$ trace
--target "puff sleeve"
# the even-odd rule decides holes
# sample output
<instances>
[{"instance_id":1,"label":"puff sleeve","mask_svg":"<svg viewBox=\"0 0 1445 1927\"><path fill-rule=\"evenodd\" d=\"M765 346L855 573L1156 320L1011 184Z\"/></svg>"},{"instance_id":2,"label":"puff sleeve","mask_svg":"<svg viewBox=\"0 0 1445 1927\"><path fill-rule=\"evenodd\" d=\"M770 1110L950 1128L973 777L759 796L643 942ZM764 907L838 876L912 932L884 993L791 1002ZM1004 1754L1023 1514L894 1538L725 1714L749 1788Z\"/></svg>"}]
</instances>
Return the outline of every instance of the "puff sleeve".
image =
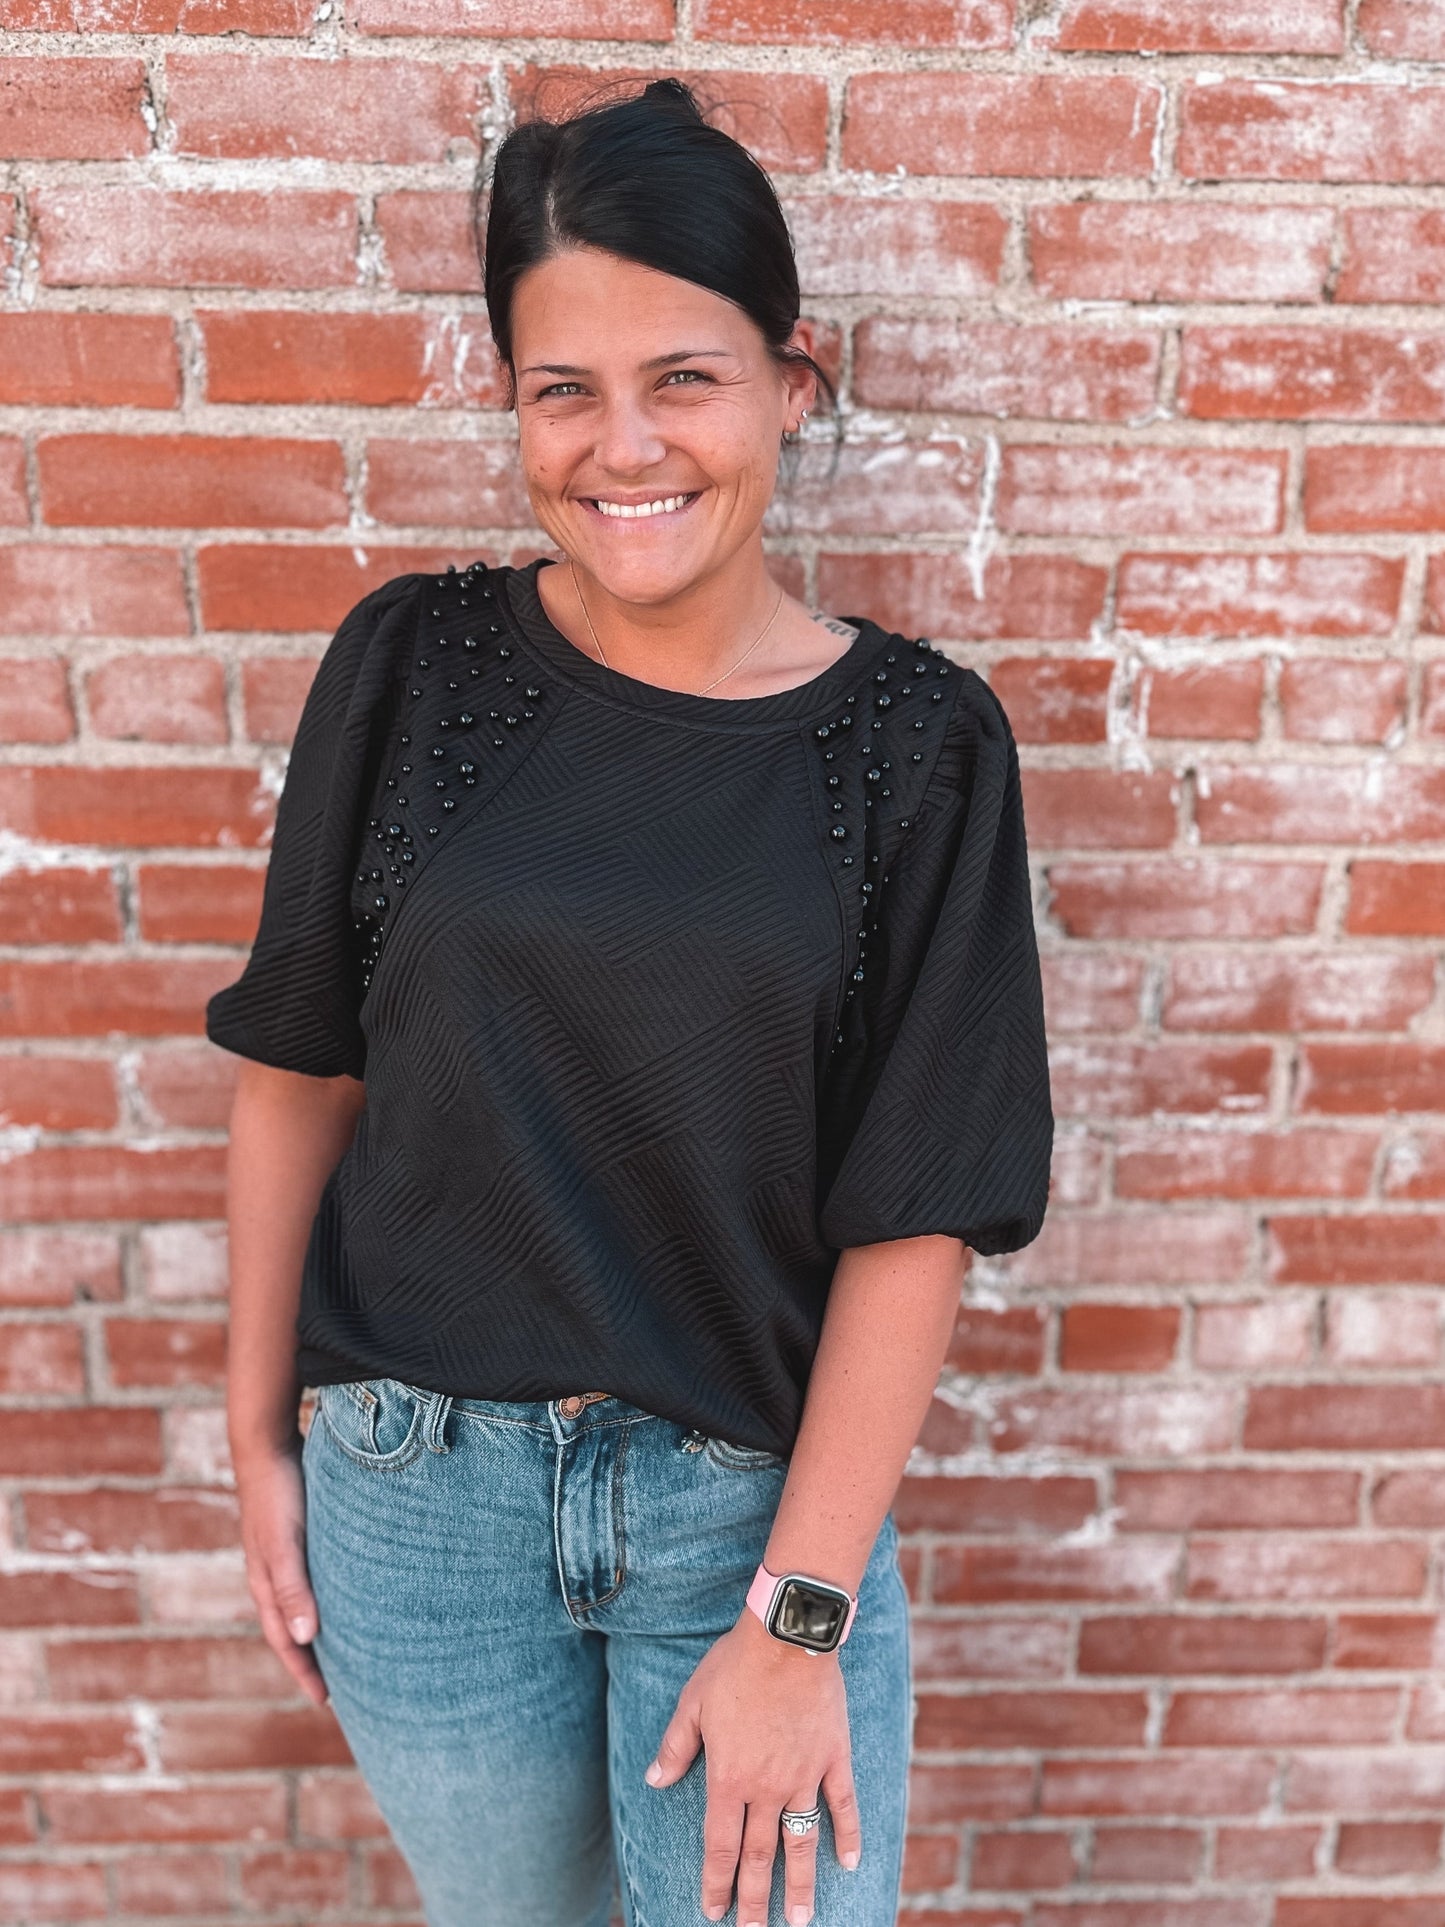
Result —
<instances>
[{"instance_id":1,"label":"puff sleeve","mask_svg":"<svg viewBox=\"0 0 1445 1927\"><path fill-rule=\"evenodd\" d=\"M1041 1229L1048 1191L1053 1132L1039 957L1034 927L1018 759L1004 707L979 676L967 670L916 819L886 878L877 942L871 942L856 1044L842 1058L825 1098L819 1227L826 1245L835 1248L925 1234L954 1234L982 1255L1005 1253L1029 1243Z\"/></svg>"},{"instance_id":2,"label":"puff sleeve","mask_svg":"<svg viewBox=\"0 0 1445 1927\"><path fill-rule=\"evenodd\" d=\"M423 578L415 574L392 579L361 599L343 618L317 667L296 731L278 804L258 930L241 978L210 997L205 1014L206 1035L225 1050L277 1067L316 1076L364 1076L365 1040L360 1025L360 979L354 951L350 895L368 800L387 725L394 677L404 673L416 624Z\"/></svg>"}]
</instances>

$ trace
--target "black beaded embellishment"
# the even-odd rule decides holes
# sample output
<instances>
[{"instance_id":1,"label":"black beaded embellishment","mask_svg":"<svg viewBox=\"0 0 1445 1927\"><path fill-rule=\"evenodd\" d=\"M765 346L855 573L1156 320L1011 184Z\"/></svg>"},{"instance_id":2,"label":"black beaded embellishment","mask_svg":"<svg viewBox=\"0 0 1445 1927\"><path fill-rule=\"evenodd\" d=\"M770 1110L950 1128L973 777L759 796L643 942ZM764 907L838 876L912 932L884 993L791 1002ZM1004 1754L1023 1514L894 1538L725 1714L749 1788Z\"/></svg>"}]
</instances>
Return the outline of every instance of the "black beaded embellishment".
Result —
<instances>
[{"instance_id":1,"label":"black beaded embellishment","mask_svg":"<svg viewBox=\"0 0 1445 1927\"><path fill-rule=\"evenodd\" d=\"M944 737L958 685L956 666L925 637L909 643L900 636L861 690L848 694L838 715L810 728L823 784L828 852L853 936L846 971L846 983L828 1053L844 1043L860 1009L867 973L869 940L877 933L889 871L913 824Z\"/></svg>"},{"instance_id":2,"label":"black beaded embellishment","mask_svg":"<svg viewBox=\"0 0 1445 1927\"><path fill-rule=\"evenodd\" d=\"M362 997L368 991L392 918L446 830L462 819L464 806L493 793L545 728L544 688L531 661L522 658L496 608L496 590L485 581L488 566L478 560L459 573L454 565L425 583L413 655L401 687L398 708L353 877L351 900Z\"/></svg>"}]
</instances>

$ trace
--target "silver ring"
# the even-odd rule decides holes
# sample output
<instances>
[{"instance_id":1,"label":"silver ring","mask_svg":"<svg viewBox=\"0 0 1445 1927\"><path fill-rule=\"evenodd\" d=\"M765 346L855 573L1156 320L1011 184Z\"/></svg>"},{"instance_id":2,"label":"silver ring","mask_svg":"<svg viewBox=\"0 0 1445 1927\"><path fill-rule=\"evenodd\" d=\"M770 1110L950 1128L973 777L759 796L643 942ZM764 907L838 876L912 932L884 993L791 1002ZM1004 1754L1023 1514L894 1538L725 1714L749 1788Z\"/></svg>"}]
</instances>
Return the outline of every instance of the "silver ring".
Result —
<instances>
[{"instance_id":1,"label":"silver ring","mask_svg":"<svg viewBox=\"0 0 1445 1927\"><path fill-rule=\"evenodd\" d=\"M780 1815L781 1826L790 1834L801 1837L809 1834L819 1828L823 1807L819 1804L807 1810L782 1809Z\"/></svg>"}]
</instances>

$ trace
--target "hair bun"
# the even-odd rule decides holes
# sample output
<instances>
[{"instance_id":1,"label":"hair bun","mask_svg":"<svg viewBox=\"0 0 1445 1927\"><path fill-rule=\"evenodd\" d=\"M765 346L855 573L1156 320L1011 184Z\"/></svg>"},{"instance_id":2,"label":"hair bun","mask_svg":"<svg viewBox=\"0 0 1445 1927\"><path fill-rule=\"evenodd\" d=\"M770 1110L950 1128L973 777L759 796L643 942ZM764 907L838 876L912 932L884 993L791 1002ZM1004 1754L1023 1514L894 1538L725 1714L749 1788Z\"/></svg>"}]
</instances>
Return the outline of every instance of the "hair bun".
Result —
<instances>
[{"instance_id":1,"label":"hair bun","mask_svg":"<svg viewBox=\"0 0 1445 1927\"><path fill-rule=\"evenodd\" d=\"M668 76L650 81L644 88L639 98L654 104L679 110L690 118L701 121L702 117L697 101L688 86L676 77Z\"/></svg>"}]
</instances>

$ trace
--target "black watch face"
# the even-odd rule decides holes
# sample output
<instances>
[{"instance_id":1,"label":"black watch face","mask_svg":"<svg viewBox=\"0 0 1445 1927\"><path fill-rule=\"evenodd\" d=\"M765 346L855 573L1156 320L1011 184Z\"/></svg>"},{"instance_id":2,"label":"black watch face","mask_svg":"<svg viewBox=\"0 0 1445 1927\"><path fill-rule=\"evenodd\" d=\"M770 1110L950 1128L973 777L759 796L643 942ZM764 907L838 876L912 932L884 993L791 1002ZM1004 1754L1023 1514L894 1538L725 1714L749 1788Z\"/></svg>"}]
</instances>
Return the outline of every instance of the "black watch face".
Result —
<instances>
[{"instance_id":1,"label":"black watch face","mask_svg":"<svg viewBox=\"0 0 1445 1927\"><path fill-rule=\"evenodd\" d=\"M850 1602L838 1594L815 1587L800 1579L789 1579L779 1590L770 1629L779 1637L810 1646L827 1649L836 1645L847 1617Z\"/></svg>"}]
</instances>

